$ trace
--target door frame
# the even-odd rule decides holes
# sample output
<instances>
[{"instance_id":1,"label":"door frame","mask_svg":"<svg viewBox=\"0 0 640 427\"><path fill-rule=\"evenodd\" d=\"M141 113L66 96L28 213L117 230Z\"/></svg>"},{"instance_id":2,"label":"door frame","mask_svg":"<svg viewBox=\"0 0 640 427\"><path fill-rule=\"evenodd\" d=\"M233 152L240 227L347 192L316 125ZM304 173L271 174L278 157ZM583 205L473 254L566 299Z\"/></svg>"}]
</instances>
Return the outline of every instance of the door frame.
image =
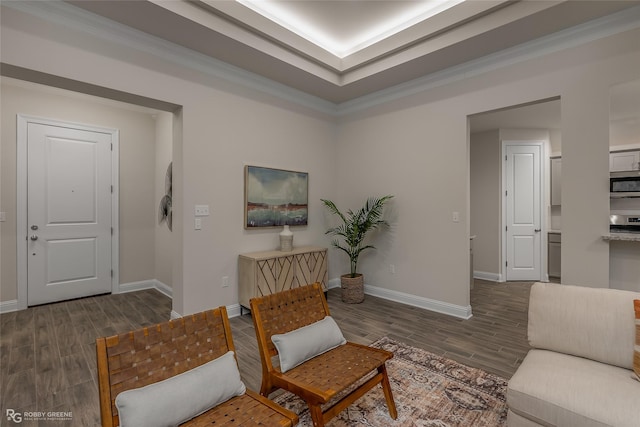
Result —
<instances>
[{"instance_id":1,"label":"door frame","mask_svg":"<svg viewBox=\"0 0 640 427\"><path fill-rule=\"evenodd\" d=\"M28 208L27 204L28 180L28 139L27 130L30 123L79 129L92 132L97 132L110 134L112 147L111 154L111 184L113 189L111 200L111 224L113 231L111 241L111 268L113 272L111 280L111 293L118 293L119 287L119 130L117 129L21 114L17 114L16 128L17 134L17 148L16 206L17 212L16 220L17 260L17 309L22 310L28 307L27 293L28 289L28 256L27 252L28 226L27 220Z\"/></svg>"},{"instance_id":2,"label":"door frame","mask_svg":"<svg viewBox=\"0 0 640 427\"><path fill-rule=\"evenodd\" d=\"M544 214L547 204L548 196L547 186L545 184L548 171L546 165L547 165L548 155L546 147L548 141L540 140L501 140L501 195L500 199L501 203L501 216L500 220L501 238L501 255L500 268L501 282L507 282L507 233L506 229L507 213L507 205L505 202L505 194L507 186L506 179L506 171L507 163L505 158L506 154L506 147L510 145L532 145L540 147L540 154L539 187L540 189L539 200L541 236L540 245L540 281L548 281L547 270L547 215Z\"/></svg>"}]
</instances>

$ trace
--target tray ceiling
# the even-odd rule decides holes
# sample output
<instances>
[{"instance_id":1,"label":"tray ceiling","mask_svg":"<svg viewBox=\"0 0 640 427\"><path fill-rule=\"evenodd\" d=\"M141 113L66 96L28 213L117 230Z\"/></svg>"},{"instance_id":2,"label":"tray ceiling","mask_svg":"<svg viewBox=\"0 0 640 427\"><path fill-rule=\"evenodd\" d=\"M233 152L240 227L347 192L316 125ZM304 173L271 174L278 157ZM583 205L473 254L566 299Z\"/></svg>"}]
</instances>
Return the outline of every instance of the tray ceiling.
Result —
<instances>
[{"instance_id":1,"label":"tray ceiling","mask_svg":"<svg viewBox=\"0 0 640 427\"><path fill-rule=\"evenodd\" d=\"M334 103L338 104L479 58L639 4L639 1L517 1L505 0L465 1L458 0L398 1L339 0L331 1L300 0L296 1L262 0L221 1L217 0L183 0L89 1L69 0L70 4L201 53L218 59Z\"/></svg>"}]
</instances>

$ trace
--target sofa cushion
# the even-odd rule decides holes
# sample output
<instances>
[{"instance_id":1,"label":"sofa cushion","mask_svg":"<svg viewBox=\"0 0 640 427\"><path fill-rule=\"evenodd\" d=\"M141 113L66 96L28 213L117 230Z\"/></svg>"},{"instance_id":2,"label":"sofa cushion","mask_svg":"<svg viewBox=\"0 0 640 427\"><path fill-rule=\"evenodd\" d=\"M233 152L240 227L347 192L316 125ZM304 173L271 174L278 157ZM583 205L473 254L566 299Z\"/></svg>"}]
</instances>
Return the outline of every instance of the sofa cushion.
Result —
<instances>
[{"instance_id":1,"label":"sofa cushion","mask_svg":"<svg viewBox=\"0 0 640 427\"><path fill-rule=\"evenodd\" d=\"M634 359L634 370L636 379L640 380L640 300L634 300L635 322L636 338L635 342Z\"/></svg>"},{"instance_id":2,"label":"sofa cushion","mask_svg":"<svg viewBox=\"0 0 640 427\"><path fill-rule=\"evenodd\" d=\"M535 283L531 289L528 324L528 334L529 342L532 347L551 350L583 357L629 369L633 369L633 357L635 336L634 313L632 301L640 298L640 293L620 290L563 285L548 283Z\"/></svg>"},{"instance_id":3,"label":"sofa cushion","mask_svg":"<svg viewBox=\"0 0 640 427\"><path fill-rule=\"evenodd\" d=\"M534 349L529 352L516 372L509 382L507 394L507 403L511 412L542 425L588 427L616 426L620 427L637 426L640 419L640 385L630 375L630 370L552 351Z\"/></svg>"}]
</instances>

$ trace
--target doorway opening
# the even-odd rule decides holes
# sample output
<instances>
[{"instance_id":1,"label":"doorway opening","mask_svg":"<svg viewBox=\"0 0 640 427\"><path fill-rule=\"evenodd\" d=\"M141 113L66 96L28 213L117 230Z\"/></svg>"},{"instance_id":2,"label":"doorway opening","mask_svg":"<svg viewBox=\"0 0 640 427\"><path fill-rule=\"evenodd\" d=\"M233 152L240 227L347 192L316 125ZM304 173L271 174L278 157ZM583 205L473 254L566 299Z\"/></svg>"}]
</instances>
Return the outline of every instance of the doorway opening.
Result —
<instances>
[{"instance_id":1,"label":"doorway opening","mask_svg":"<svg viewBox=\"0 0 640 427\"><path fill-rule=\"evenodd\" d=\"M507 272L508 264L521 266L525 257L539 253L539 278L533 280L548 281L548 233L560 230L561 215L560 206L554 206L551 201L551 172L550 159L561 152L561 121L560 98L556 97L469 116L470 140L470 234L475 237L473 242L474 262L472 269L474 279L495 282L503 282L511 280L530 280ZM508 231L506 181L508 154L502 150L507 141L511 141L511 145L540 145L539 161L540 226L529 226L531 232L540 236L519 237L509 245L507 241ZM532 166L533 156L518 156L519 168ZM527 188L532 189L533 181L527 182ZM521 204L515 199L512 209ZM515 259L508 261L509 252ZM559 190L559 177L555 179ZM539 251L536 245L536 238L539 242ZM513 209L510 213L521 213Z\"/></svg>"},{"instance_id":2,"label":"doorway opening","mask_svg":"<svg viewBox=\"0 0 640 427\"><path fill-rule=\"evenodd\" d=\"M168 229L166 222L159 219L159 205L166 192L166 174L176 149L180 150L179 136L180 107L158 101L151 107L145 105L145 98L141 98L140 104L131 104L130 100L140 98L131 95L120 101L116 92L111 99L78 91L77 82L58 79L58 87L48 86L49 81L25 81L16 76L8 77L3 75L0 79L3 89L3 114L6 120L15 122L19 114L33 118L51 117L54 123L70 122L102 131L120 129L120 152L118 157L118 145L114 144L115 157L120 161L119 167L114 167L113 175L117 179L113 182L115 199L119 204L112 212L115 241L112 252L108 292L119 293L148 288L154 288L172 297L173 267L173 243L177 236ZM26 258L33 255L26 248L34 235L41 244L45 235L32 233L31 225L39 226L37 232L44 232L41 225L29 223L27 216L26 192L21 196L23 201L17 204L19 184L10 176L2 176L13 190L3 192L3 204L15 206L25 212L7 216L2 239L15 242L10 253L3 251L2 292L7 296L14 294L14 298L2 303L2 311L20 310L42 302L29 301L27 286L29 273ZM64 277L69 271L59 269L48 274L54 283L77 282L95 276L93 270L76 271ZM69 252L62 250L52 260L65 261L59 265L69 266ZM84 250L74 249L81 255L87 255L92 244L89 238L77 240L84 245ZM16 175L27 174L26 161L15 162ZM70 249L68 242L59 240L57 248ZM56 149L73 147L74 143L58 143ZM2 142L13 146L6 153L16 150L16 140ZM173 165L174 174L181 174L181 165ZM96 91L110 94L108 89L91 87ZM56 209L64 210L67 203L61 202ZM64 224L69 218L58 218L57 223ZM86 217L75 222L92 223ZM17 284L15 288L4 289L11 283ZM64 162L57 170L64 172ZM75 127L65 124L62 128ZM81 295L72 294L69 299Z\"/></svg>"}]
</instances>

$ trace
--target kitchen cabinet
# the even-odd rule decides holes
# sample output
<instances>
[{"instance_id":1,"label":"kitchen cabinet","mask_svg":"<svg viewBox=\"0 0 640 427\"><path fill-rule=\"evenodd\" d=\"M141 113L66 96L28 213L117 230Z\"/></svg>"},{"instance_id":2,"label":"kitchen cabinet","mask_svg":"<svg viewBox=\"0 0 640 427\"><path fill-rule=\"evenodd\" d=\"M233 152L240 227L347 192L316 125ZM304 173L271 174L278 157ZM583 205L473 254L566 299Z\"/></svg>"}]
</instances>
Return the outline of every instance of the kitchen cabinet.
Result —
<instances>
[{"instance_id":1,"label":"kitchen cabinet","mask_svg":"<svg viewBox=\"0 0 640 427\"><path fill-rule=\"evenodd\" d=\"M630 151L610 152L610 171L613 172L617 171L640 170L640 149L635 151Z\"/></svg>"},{"instance_id":2,"label":"kitchen cabinet","mask_svg":"<svg viewBox=\"0 0 640 427\"><path fill-rule=\"evenodd\" d=\"M557 206L561 205L562 192L561 187L562 178L561 159L560 157L550 158L551 166L551 206Z\"/></svg>"},{"instance_id":3,"label":"kitchen cabinet","mask_svg":"<svg viewBox=\"0 0 640 427\"><path fill-rule=\"evenodd\" d=\"M548 276L559 279L561 276L561 234L559 233L550 232L548 235L548 261L547 266L548 272Z\"/></svg>"},{"instance_id":4,"label":"kitchen cabinet","mask_svg":"<svg viewBox=\"0 0 640 427\"><path fill-rule=\"evenodd\" d=\"M320 282L325 291L328 279L327 265L328 263L327 248L310 246L294 247L292 251L286 252L277 250L248 253L239 255L238 264L238 284L239 302L242 307L250 308L250 299L309 284Z\"/></svg>"}]
</instances>

